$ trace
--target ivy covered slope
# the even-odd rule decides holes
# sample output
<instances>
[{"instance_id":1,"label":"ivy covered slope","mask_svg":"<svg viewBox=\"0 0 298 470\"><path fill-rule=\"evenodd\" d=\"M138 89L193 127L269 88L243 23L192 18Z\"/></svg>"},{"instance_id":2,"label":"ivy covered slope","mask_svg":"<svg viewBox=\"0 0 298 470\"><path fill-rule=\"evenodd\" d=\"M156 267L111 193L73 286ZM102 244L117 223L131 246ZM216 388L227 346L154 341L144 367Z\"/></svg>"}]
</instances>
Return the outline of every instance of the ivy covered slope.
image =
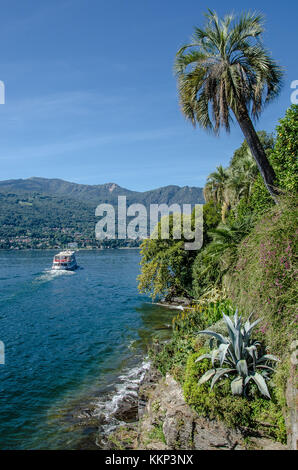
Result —
<instances>
[{"instance_id":1,"label":"ivy covered slope","mask_svg":"<svg viewBox=\"0 0 298 470\"><path fill-rule=\"evenodd\" d=\"M278 188L278 205L270 196L259 173L246 142L233 155L228 168L219 167L209 176L204 191L206 202L204 206L204 245L198 253L185 252L181 240L150 240L143 243L142 272L140 278L140 289L156 297L186 296L191 303L191 307L178 314L174 319L172 340L151 356L153 362L163 374L170 373L181 383L186 401L201 415L222 420L230 426L240 428L246 432L247 438L255 432L285 443L291 439L291 393L295 395L295 350L297 343L297 248L298 106L292 105L277 127L275 136L259 131L259 138L276 175L275 183ZM221 338L229 338L232 331L239 348L245 347L245 362L232 348L228 363L222 359L227 343ZM253 330L250 344L243 346L244 324L251 314L250 322L260 319ZM233 317L237 307L242 317L238 331ZM215 333L211 339L198 333L206 329ZM234 326L224 324L223 313ZM207 371L210 377L209 381L202 378ZM257 375L261 371L262 379Z\"/></svg>"}]
</instances>

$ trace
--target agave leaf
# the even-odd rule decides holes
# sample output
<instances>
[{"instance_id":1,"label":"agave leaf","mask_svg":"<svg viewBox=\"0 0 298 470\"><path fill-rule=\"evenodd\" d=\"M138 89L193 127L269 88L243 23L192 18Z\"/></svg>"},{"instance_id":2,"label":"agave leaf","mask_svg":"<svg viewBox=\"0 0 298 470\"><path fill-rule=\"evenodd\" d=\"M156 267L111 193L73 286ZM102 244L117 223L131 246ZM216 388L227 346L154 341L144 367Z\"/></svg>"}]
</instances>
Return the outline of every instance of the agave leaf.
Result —
<instances>
[{"instance_id":1,"label":"agave leaf","mask_svg":"<svg viewBox=\"0 0 298 470\"><path fill-rule=\"evenodd\" d=\"M243 377L239 377L239 376L231 382L231 388L233 395L241 395L243 391Z\"/></svg>"},{"instance_id":2,"label":"agave leaf","mask_svg":"<svg viewBox=\"0 0 298 470\"><path fill-rule=\"evenodd\" d=\"M232 341L233 344L234 342L235 337L236 333L236 330L230 318L224 314L223 313L223 317L227 326L229 333L229 335Z\"/></svg>"},{"instance_id":3,"label":"agave leaf","mask_svg":"<svg viewBox=\"0 0 298 470\"><path fill-rule=\"evenodd\" d=\"M222 369L217 369L216 373L213 377L211 384L211 390L215 384L219 379L221 377L224 375L229 374L231 372L235 372L236 370L237 369L220 368Z\"/></svg>"},{"instance_id":4,"label":"agave leaf","mask_svg":"<svg viewBox=\"0 0 298 470\"><path fill-rule=\"evenodd\" d=\"M270 378L271 373L272 373L271 371L263 370L261 373L261 374L264 378L265 380L269 380Z\"/></svg>"},{"instance_id":5,"label":"agave leaf","mask_svg":"<svg viewBox=\"0 0 298 470\"><path fill-rule=\"evenodd\" d=\"M211 355L209 354L205 354L203 355L202 355L195 360L195 362L198 362L204 359L211 359Z\"/></svg>"},{"instance_id":6,"label":"agave leaf","mask_svg":"<svg viewBox=\"0 0 298 470\"><path fill-rule=\"evenodd\" d=\"M251 324L246 332L246 333L250 335L253 329L262 319L257 319L256 321Z\"/></svg>"},{"instance_id":7,"label":"agave leaf","mask_svg":"<svg viewBox=\"0 0 298 470\"><path fill-rule=\"evenodd\" d=\"M234 324L235 328L237 328L238 322L238 308L237 308L234 315Z\"/></svg>"},{"instance_id":8,"label":"agave leaf","mask_svg":"<svg viewBox=\"0 0 298 470\"><path fill-rule=\"evenodd\" d=\"M236 330L235 340L234 343L234 347L235 353L237 360L240 360L242 355L242 336L240 330Z\"/></svg>"},{"instance_id":9,"label":"agave leaf","mask_svg":"<svg viewBox=\"0 0 298 470\"><path fill-rule=\"evenodd\" d=\"M218 349L214 349L211 354L211 356L212 366L214 367L215 362L218 357L219 351Z\"/></svg>"},{"instance_id":10,"label":"agave leaf","mask_svg":"<svg viewBox=\"0 0 298 470\"><path fill-rule=\"evenodd\" d=\"M212 336L219 340L222 343L227 344L228 342L228 340L221 335L221 334L213 332L214 331L204 330L203 331L199 331L198 334L204 334Z\"/></svg>"},{"instance_id":11,"label":"agave leaf","mask_svg":"<svg viewBox=\"0 0 298 470\"><path fill-rule=\"evenodd\" d=\"M238 316L238 310L237 308L234 316L234 325L236 329L239 329L240 325L241 327L242 315Z\"/></svg>"},{"instance_id":12,"label":"agave leaf","mask_svg":"<svg viewBox=\"0 0 298 470\"><path fill-rule=\"evenodd\" d=\"M225 360L227 353L228 350L230 346L230 343L226 344L221 344L218 349L219 353L220 366L222 366Z\"/></svg>"},{"instance_id":13,"label":"agave leaf","mask_svg":"<svg viewBox=\"0 0 298 470\"><path fill-rule=\"evenodd\" d=\"M253 314L253 313L252 311L244 325L244 329L246 333L249 331L251 325L250 320Z\"/></svg>"},{"instance_id":14,"label":"agave leaf","mask_svg":"<svg viewBox=\"0 0 298 470\"><path fill-rule=\"evenodd\" d=\"M208 381L216 372L216 370L215 369L211 369L205 373L200 379L198 382L198 385L201 385Z\"/></svg>"},{"instance_id":15,"label":"agave leaf","mask_svg":"<svg viewBox=\"0 0 298 470\"><path fill-rule=\"evenodd\" d=\"M271 367L266 365L257 365L256 368L259 369L264 369L272 371L274 371L274 368Z\"/></svg>"},{"instance_id":16,"label":"agave leaf","mask_svg":"<svg viewBox=\"0 0 298 470\"><path fill-rule=\"evenodd\" d=\"M256 373L251 376L251 377L254 381L258 387L260 393L270 399L271 398L269 392L267 385L264 378L261 374L257 373Z\"/></svg>"},{"instance_id":17,"label":"agave leaf","mask_svg":"<svg viewBox=\"0 0 298 470\"><path fill-rule=\"evenodd\" d=\"M252 375L250 375L246 377L244 381L244 386L246 386L252 378Z\"/></svg>"},{"instance_id":18,"label":"agave leaf","mask_svg":"<svg viewBox=\"0 0 298 470\"><path fill-rule=\"evenodd\" d=\"M237 361L236 367L238 372L241 377L245 377L248 376L248 368L247 363L245 359L244 359Z\"/></svg>"},{"instance_id":19,"label":"agave leaf","mask_svg":"<svg viewBox=\"0 0 298 470\"><path fill-rule=\"evenodd\" d=\"M250 320L254 312L252 312L249 314L248 320L250 323Z\"/></svg>"},{"instance_id":20,"label":"agave leaf","mask_svg":"<svg viewBox=\"0 0 298 470\"><path fill-rule=\"evenodd\" d=\"M257 358L257 349L255 345L250 345L252 346L245 347L245 349L248 353L250 357L252 357L255 361Z\"/></svg>"},{"instance_id":21,"label":"agave leaf","mask_svg":"<svg viewBox=\"0 0 298 470\"><path fill-rule=\"evenodd\" d=\"M252 364L254 369L255 369L257 360L258 358L258 350L256 346L254 345L252 345L245 348L249 355L252 359Z\"/></svg>"},{"instance_id":22,"label":"agave leaf","mask_svg":"<svg viewBox=\"0 0 298 470\"><path fill-rule=\"evenodd\" d=\"M257 364L268 361L271 361L280 362L280 361L276 356L269 354L265 355L263 355L257 362Z\"/></svg>"}]
</instances>

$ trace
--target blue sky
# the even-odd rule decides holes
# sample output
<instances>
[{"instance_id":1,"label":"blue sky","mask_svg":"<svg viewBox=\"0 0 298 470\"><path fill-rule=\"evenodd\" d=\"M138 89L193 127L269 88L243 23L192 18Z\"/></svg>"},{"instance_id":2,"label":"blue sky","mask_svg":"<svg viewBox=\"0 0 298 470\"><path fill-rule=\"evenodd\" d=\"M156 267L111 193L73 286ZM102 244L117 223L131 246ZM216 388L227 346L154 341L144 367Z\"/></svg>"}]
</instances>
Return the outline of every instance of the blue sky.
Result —
<instances>
[{"instance_id":1,"label":"blue sky","mask_svg":"<svg viewBox=\"0 0 298 470\"><path fill-rule=\"evenodd\" d=\"M124 187L142 191L171 184L194 186L202 186L210 172L219 164L227 165L235 149L241 144L243 137L238 127L234 127L230 135L213 136L200 129L195 130L184 119L179 110L173 66L176 50L191 37L194 25L202 25L204 21L203 13L209 8L214 9L220 14L246 9L262 11L267 19L264 41L276 60L287 70L282 93L277 101L265 110L256 128L273 131L278 120L290 105L291 81L298 79L297 62L297 19L298 7L293 1L273 2L268 0L250 1L228 1L210 0L206 3L195 0L28 0L0 0L0 78L6 85L6 103L0 106L0 179L25 178L33 176L56 177L80 183L93 184L115 182Z\"/></svg>"}]
</instances>

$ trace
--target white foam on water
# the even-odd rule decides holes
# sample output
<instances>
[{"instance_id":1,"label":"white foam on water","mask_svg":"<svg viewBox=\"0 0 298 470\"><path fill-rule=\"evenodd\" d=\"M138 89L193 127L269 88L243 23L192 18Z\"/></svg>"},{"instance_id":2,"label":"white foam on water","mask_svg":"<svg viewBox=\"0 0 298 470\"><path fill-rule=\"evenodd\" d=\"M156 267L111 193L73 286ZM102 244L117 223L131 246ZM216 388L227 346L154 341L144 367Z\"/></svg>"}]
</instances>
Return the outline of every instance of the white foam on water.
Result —
<instances>
[{"instance_id":1,"label":"white foam on water","mask_svg":"<svg viewBox=\"0 0 298 470\"><path fill-rule=\"evenodd\" d=\"M43 282L47 282L53 280L62 276L66 276L73 275L76 273L74 271L62 270L54 270L51 269L43 271L43 274L36 278L36 281Z\"/></svg>"},{"instance_id":2,"label":"white foam on water","mask_svg":"<svg viewBox=\"0 0 298 470\"><path fill-rule=\"evenodd\" d=\"M96 407L95 416L99 416L104 417L107 424L102 425L102 432L106 435L113 431L118 426L123 423L115 417L115 413L117 412L122 401L130 398L137 399L139 386L146 372L150 367L150 363L148 360L144 360L140 366L125 370L123 374L118 377L118 381L114 387L115 390L113 394L108 396L104 399L97 402Z\"/></svg>"},{"instance_id":3,"label":"white foam on water","mask_svg":"<svg viewBox=\"0 0 298 470\"><path fill-rule=\"evenodd\" d=\"M136 340L132 340L129 342L128 349L131 350L135 350L136 348Z\"/></svg>"}]
</instances>

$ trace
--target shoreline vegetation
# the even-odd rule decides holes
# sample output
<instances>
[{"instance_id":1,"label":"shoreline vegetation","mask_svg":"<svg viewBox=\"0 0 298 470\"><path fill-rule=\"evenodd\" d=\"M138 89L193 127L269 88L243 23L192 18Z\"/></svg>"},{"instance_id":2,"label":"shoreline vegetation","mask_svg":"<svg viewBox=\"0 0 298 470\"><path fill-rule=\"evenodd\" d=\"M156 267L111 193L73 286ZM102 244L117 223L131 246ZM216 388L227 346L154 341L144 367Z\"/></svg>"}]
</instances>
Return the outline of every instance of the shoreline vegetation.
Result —
<instances>
[{"instance_id":1,"label":"shoreline vegetation","mask_svg":"<svg viewBox=\"0 0 298 470\"><path fill-rule=\"evenodd\" d=\"M296 449L297 437L297 245L298 129L298 105L292 105L277 127L276 137L263 132L258 133L275 171L280 190L279 203L275 204L258 173L246 142L233 154L229 168L218 167L209 177L204 190L206 201L204 208L204 246L194 255L183 250L183 243L174 239L145 240L142 244L141 274L139 278L139 289L163 305L182 310L173 318L172 339L165 344L153 344L150 354L153 369L158 371L159 378L152 386L156 391L152 396L160 396L158 391L171 384L180 398L180 404L189 407L179 431L179 422L173 418L172 424L178 434L184 435L189 427L201 425L211 431L209 444L216 447L216 438L228 429L236 439L231 443L226 442L226 448L265 449ZM211 352L221 336L227 337L227 330L223 322L223 314L232 319L237 308L245 322L252 313L252 322L260 318L242 360L238 385L243 383L250 354L259 362L262 353L266 359L261 363L271 371L259 378L254 371L247 379L253 382L249 391L236 390L236 395L231 394L232 378L225 373L232 367L224 364L218 369L218 357ZM153 426L152 436L158 437L162 449L187 449L200 448L200 444L174 443L168 432L168 415L162 400L163 415L153 409L159 409L148 396L145 421ZM218 370L219 381L210 388L210 383L200 383L209 370L212 376ZM123 428L111 439L123 446L128 431ZM216 332L212 346L207 336L197 334L205 329ZM133 431L139 443L143 433L141 419ZM268 386L268 396L263 396L257 386L266 381ZM149 439L147 448L158 448L155 440ZM203 361L197 362L198 357L206 357Z\"/></svg>"},{"instance_id":2,"label":"shoreline vegetation","mask_svg":"<svg viewBox=\"0 0 298 470\"><path fill-rule=\"evenodd\" d=\"M76 251L92 251L111 250L140 250L140 246L134 246L130 247L129 246L125 247L88 247L72 248ZM0 248L1 251L52 251L64 249L69 249L69 247L57 246L58 247L40 248L8 248L10 249L4 248Z\"/></svg>"},{"instance_id":3,"label":"shoreline vegetation","mask_svg":"<svg viewBox=\"0 0 298 470\"><path fill-rule=\"evenodd\" d=\"M173 318L172 339L163 345L153 344L150 354L152 365L163 377L156 387L172 392L180 406L171 411L160 394L149 394L146 410L154 429L150 431L166 449L222 448L218 443L218 438L225 448L280 448L297 449L297 273L298 105L293 104L276 126L276 135L256 130L253 125L266 105L279 95L283 73L261 42L264 21L261 15L246 12L238 16L227 15L222 19L209 9L204 29L195 27L192 40L178 51L175 62L181 111L190 122L216 134L222 129L229 131L232 117L236 118L246 140L234 153L227 168L220 165L209 175L204 190L205 204L203 209L204 227L203 247L196 253L183 250L185 240L175 240L174 215L169 215L170 239L163 240L161 222L157 229L158 239L144 240L141 246L141 273L138 279L140 292L170 304L172 299L186 297L190 304ZM206 448L200 438L206 428L210 431ZM142 418L137 427L137 443L142 435ZM179 407L188 409L179 418ZM148 448L156 448L156 442L151 442ZM233 437L229 443L225 431ZM256 437L267 442L253 442ZM156 402L151 402L152 395L156 397Z\"/></svg>"}]
</instances>

